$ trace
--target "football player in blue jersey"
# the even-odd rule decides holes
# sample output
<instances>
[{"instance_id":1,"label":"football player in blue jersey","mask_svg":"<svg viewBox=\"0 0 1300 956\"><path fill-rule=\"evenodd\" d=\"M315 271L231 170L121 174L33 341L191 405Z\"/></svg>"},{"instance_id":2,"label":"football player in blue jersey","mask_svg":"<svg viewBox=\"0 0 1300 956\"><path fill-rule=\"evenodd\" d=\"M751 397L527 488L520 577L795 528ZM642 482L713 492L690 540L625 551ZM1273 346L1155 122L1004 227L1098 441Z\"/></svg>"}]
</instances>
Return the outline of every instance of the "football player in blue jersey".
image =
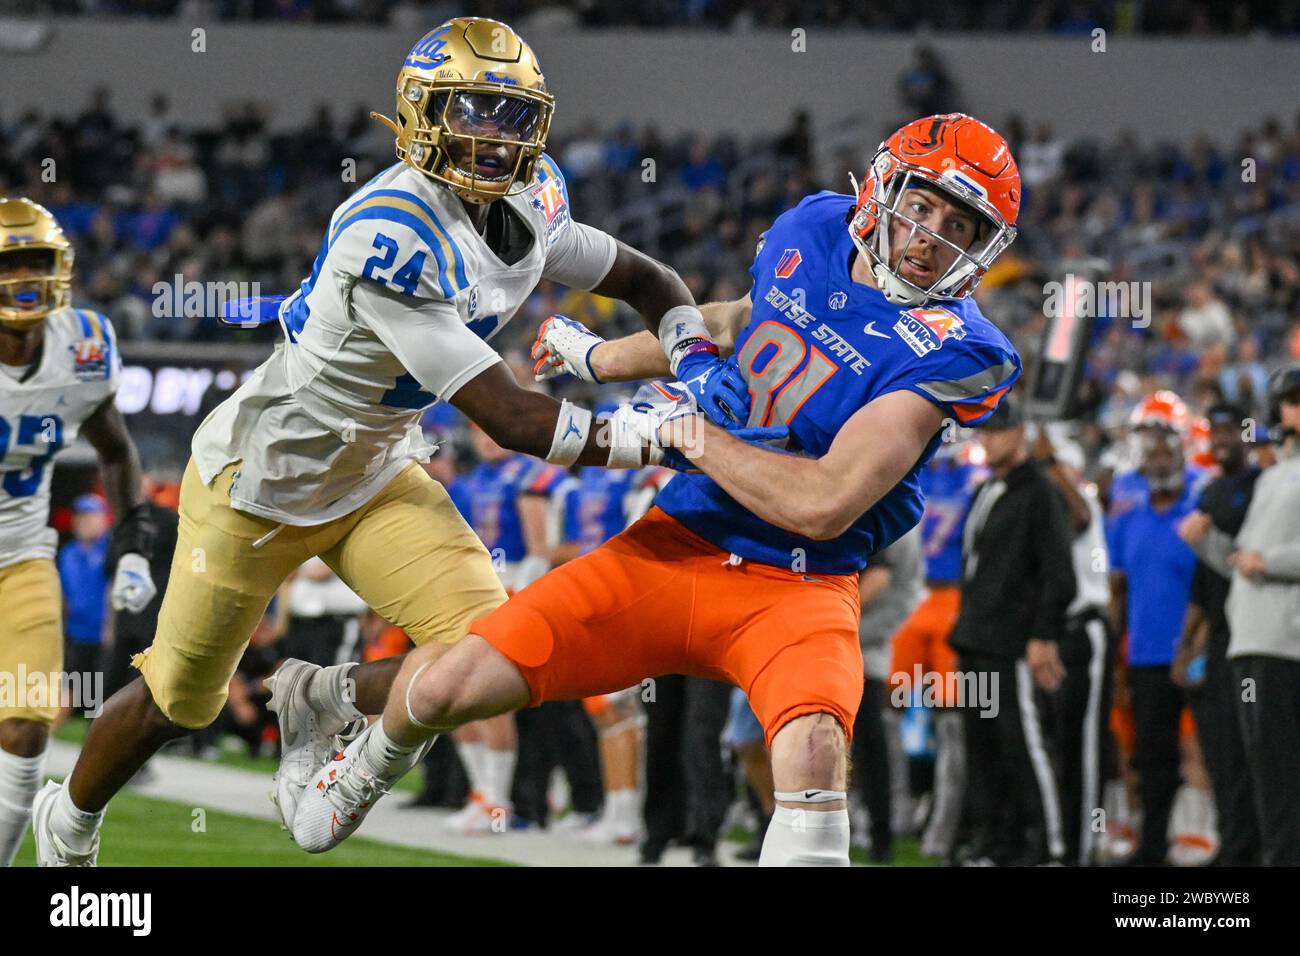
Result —
<instances>
[{"instance_id":1,"label":"football player in blue jersey","mask_svg":"<svg viewBox=\"0 0 1300 956\"><path fill-rule=\"evenodd\" d=\"M941 442L947 422L977 427L995 410L1022 371L1014 347L968 296L1014 235L1021 196L1018 170L1003 137L968 115L950 114L910 122L880 146L855 197L822 191L780 216L767 232L752 265L753 290L742 300L703 307L711 344L731 354L751 398L747 424L788 429L784 452L740 439L704 421L695 397L702 383L657 385L646 405L657 408L654 440L674 450L665 461L680 469L647 515L601 547L556 569L471 626L469 636L435 661L416 650L406 659L382 717L314 777L297 809L294 837L308 851L326 851L351 833L429 737L475 719L552 699L572 699L618 690L653 674L685 673L729 681L746 692L771 748L777 807L762 850L763 865L847 865L846 751L862 689L857 577L867 558L918 523L924 502L917 475ZM661 343L648 333L606 343L574 322L553 319L543 326L534 353L541 375L564 371L589 381L633 380L669 374ZM692 377L690 365L676 364L678 378Z\"/></svg>"}]
</instances>

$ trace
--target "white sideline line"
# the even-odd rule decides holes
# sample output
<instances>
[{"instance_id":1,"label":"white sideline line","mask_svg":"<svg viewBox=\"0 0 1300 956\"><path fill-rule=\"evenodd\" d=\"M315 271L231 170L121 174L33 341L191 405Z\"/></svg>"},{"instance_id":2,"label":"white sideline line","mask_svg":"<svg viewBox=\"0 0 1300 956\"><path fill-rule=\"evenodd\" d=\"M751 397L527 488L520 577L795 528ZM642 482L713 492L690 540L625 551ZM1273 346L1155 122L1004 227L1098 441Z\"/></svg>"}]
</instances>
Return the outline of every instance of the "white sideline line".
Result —
<instances>
[{"instance_id":1,"label":"white sideline line","mask_svg":"<svg viewBox=\"0 0 1300 956\"><path fill-rule=\"evenodd\" d=\"M635 865L638 859L637 848L591 845L565 832L517 831L473 837L446 833L440 823L451 811L425 808L399 808L412 795L399 793L382 800L367 818L360 832L367 838L380 843L522 865L611 867ZM152 780L130 789L135 793L191 806L273 821L278 819L269 797L271 776L194 758L160 755L151 760ZM52 741L47 753L46 774L65 776L73 767L79 748L66 742ZM664 854L664 866L690 866L690 850L673 848ZM724 841L718 849L724 864L731 863L738 846Z\"/></svg>"}]
</instances>

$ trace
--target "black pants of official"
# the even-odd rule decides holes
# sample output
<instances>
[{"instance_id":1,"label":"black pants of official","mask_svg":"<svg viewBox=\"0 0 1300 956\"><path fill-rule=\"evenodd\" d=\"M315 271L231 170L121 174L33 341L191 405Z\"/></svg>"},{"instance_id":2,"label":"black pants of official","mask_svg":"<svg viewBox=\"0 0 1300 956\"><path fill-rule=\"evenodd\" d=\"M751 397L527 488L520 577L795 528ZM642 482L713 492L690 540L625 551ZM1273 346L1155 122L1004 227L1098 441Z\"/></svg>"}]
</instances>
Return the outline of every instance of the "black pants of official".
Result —
<instances>
[{"instance_id":1,"label":"black pants of official","mask_svg":"<svg viewBox=\"0 0 1300 956\"><path fill-rule=\"evenodd\" d=\"M723 759L721 736L728 715L731 692L730 685L701 678L670 675L654 679L652 700L643 693L647 715L644 818L646 833L642 854L653 857L674 840L705 850L713 850L733 792Z\"/></svg>"},{"instance_id":2,"label":"black pants of official","mask_svg":"<svg viewBox=\"0 0 1300 956\"><path fill-rule=\"evenodd\" d=\"M1229 634L1211 634L1206 653L1206 674L1204 684L1191 694L1190 700L1196 722L1198 737L1212 784L1217 812L1220 848L1214 862L1221 866L1259 865L1260 861L1259 831L1249 763L1237 710L1241 691L1233 677L1231 664L1226 657Z\"/></svg>"},{"instance_id":3,"label":"black pants of official","mask_svg":"<svg viewBox=\"0 0 1300 956\"><path fill-rule=\"evenodd\" d=\"M966 814L971 836L970 849L972 858L987 858L999 865L1031 865L1063 858L1065 852L1057 778L1046 745L1042 713L1044 697L1034 685L1025 659L1014 659L962 652L959 657L961 673L984 675L992 706L984 708L969 700L963 708L968 779Z\"/></svg>"},{"instance_id":4,"label":"black pants of official","mask_svg":"<svg viewBox=\"0 0 1300 956\"><path fill-rule=\"evenodd\" d=\"M1257 811L1263 864L1277 866L1300 866L1300 661L1264 656L1251 655L1233 658L1232 669L1237 689L1236 705L1252 780Z\"/></svg>"},{"instance_id":5,"label":"black pants of official","mask_svg":"<svg viewBox=\"0 0 1300 956\"><path fill-rule=\"evenodd\" d=\"M518 736L518 755L511 796L514 812L518 818L545 826L549 817L548 792L552 772L557 766L563 770L569 783L571 809L582 814L597 814L603 801L603 788L600 771L597 737L589 717L580 701L548 701L537 707L519 711L515 714Z\"/></svg>"},{"instance_id":6,"label":"black pants of official","mask_svg":"<svg viewBox=\"0 0 1300 956\"><path fill-rule=\"evenodd\" d=\"M852 785L861 791L870 819L870 835L872 851L887 855L892 848L891 805L891 779L889 757L883 711L888 702L888 687L884 680L867 677L864 681L863 697L855 720L851 755L853 763Z\"/></svg>"},{"instance_id":7,"label":"black pants of official","mask_svg":"<svg viewBox=\"0 0 1300 956\"><path fill-rule=\"evenodd\" d=\"M1188 697L1171 679L1169 665L1129 667L1129 679L1136 740L1133 765L1139 776L1139 790L1142 806L1141 841L1132 862L1137 865L1158 866L1165 864L1168 851L1168 829L1170 816L1180 783L1180 762L1179 735L1181 714Z\"/></svg>"},{"instance_id":8,"label":"black pants of official","mask_svg":"<svg viewBox=\"0 0 1300 956\"><path fill-rule=\"evenodd\" d=\"M1066 850L1064 860L1069 865L1090 865L1093 861L1097 832L1095 812L1101 805L1103 752L1107 744L1112 679L1110 630L1099 612L1086 612L1070 619L1059 645L1059 652L1066 670L1066 676L1057 691L1049 697L1051 704L1053 752L1059 775L1063 836Z\"/></svg>"}]
</instances>

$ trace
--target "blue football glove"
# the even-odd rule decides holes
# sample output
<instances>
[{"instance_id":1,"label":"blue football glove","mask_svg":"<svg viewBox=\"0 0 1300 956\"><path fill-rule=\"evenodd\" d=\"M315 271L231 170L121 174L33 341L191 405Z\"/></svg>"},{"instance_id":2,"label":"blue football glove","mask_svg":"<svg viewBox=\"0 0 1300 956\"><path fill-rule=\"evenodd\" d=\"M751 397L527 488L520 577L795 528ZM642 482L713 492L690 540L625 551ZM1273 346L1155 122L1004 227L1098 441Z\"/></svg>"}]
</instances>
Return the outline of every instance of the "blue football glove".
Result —
<instances>
[{"instance_id":1,"label":"blue football glove","mask_svg":"<svg viewBox=\"0 0 1300 956\"><path fill-rule=\"evenodd\" d=\"M677 367L676 374L679 380L691 390L701 411L715 424L730 429L744 425L748 417L751 400L747 384L737 364L731 359L723 359L708 351L700 351L683 357Z\"/></svg>"},{"instance_id":2,"label":"blue football glove","mask_svg":"<svg viewBox=\"0 0 1300 956\"><path fill-rule=\"evenodd\" d=\"M785 441L789 435L789 429L785 426L768 427L756 426L738 428L729 430L729 434L738 439L753 444L773 444ZM698 473L699 469L677 448L664 448L661 465L676 471Z\"/></svg>"},{"instance_id":3,"label":"blue football glove","mask_svg":"<svg viewBox=\"0 0 1300 956\"><path fill-rule=\"evenodd\" d=\"M249 329L277 322L281 303L288 297L281 295L244 298L230 301L224 304L219 320L223 324L235 327Z\"/></svg>"}]
</instances>

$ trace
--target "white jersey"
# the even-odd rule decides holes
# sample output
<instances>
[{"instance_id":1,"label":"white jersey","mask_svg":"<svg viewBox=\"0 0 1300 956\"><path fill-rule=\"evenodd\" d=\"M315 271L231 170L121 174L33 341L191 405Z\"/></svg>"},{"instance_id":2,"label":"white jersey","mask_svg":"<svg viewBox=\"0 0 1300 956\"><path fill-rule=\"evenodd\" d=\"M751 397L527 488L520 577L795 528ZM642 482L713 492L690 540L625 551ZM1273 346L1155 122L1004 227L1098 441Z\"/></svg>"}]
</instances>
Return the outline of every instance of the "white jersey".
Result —
<instances>
[{"instance_id":1,"label":"white jersey","mask_svg":"<svg viewBox=\"0 0 1300 956\"><path fill-rule=\"evenodd\" d=\"M514 265L504 265L474 228L460 200L449 190L400 162L382 173L339 206L332 217L310 277L281 306L279 316L288 338L239 390L207 417L193 437L193 452L200 475L206 483L232 462L242 462L230 494L234 508L291 525L313 525L341 517L364 505L412 459L427 459L431 451L418 428L422 411L437 400L448 401L458 389L501 358L487 342L517 313L542 277L582 290L598 285L613 264L617 246L609 235L571 220L566 185L556 164L544 155L530 188L504 200L534 236L526 255Z\"/></svg>"},{"instance_id":2,"label":"white jersey","mask_svg":"<svg viewBox=\"0 0 1300 956\"><path fill-rule=\"evenodd\" d=\"M34 558L54 558L58 535L49 525L51 461L60 448L73 444L84 421L117 391L122 368L109 319L88 310L66 308L50 315L45 321L43 346L37 367L20 380L8 370L0 370L0 568Z\"/></svg>"}]
</instances>

